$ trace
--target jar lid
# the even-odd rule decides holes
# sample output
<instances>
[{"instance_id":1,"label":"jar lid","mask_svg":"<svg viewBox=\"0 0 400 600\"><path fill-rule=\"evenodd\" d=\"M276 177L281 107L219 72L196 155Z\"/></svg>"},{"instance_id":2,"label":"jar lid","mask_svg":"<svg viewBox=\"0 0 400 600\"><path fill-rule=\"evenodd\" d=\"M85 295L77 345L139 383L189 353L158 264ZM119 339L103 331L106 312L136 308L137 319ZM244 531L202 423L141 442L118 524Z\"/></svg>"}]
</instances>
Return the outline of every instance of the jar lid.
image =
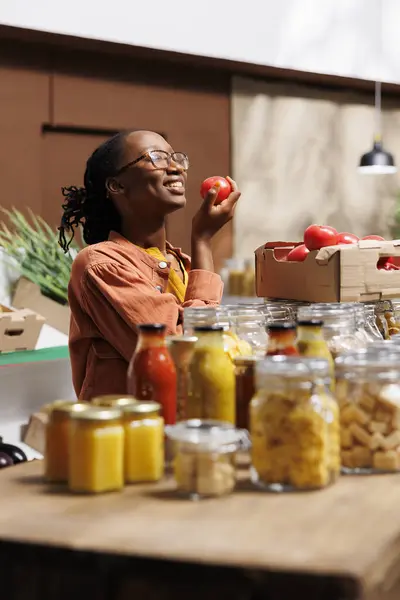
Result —
<instances>
[{"instance_id":1,"label":"jar lid","mask_svg":"<svg viewBox=\"0 0 400 600\"><path fill-rule=\"evenodd\" d=\"M126 395L127 396L113 395L104 395L95 397L91 401L91 406L110 407L125 407L125 406L137 403L138 401L134 396Z\"/></svg>"},{"instance_id":2,"label":"jar lid","mask_svg":"<svg viewBox=\"0 0 400 600\"><path fill-rule=\"evenodd\" d=\"M218 332L222 332L224 331L224 327L222 325L214 324L213 325L209 325L195 326L194 329L195 332L203 333Z\"/></svg>"},{"instance_id":3,"label":"jar lid","mask_svg":"<svg viewBox=\"0 0 400 600\"><path fill-rule=\"evenodd\" d=\"M60 414L66 414L64 415L70 414L71 416L75 413L82 413L83 411L87 411L91 409L91 405L89 403L69 402L64 402L54 406L50 413L51 415Z\"/></svg>"},{"instance_id":4,"label":"jar lid","mask_svg":"<svg viewBox=\"0 0 400 600\"><path fill-rule=\"evenodd\" d=\"M120 419L122 414L120 409L116 408L89 407L89 409L84 411L73 413L71 414L71 418L80 420L97 421L112 421Z\"/></svg>"},{"instance_id":5,"label":"jar lid","mask_svg":"<svg viewBox=\"0 0 400 600\"><path fill-rule=\"evenodd\" d=\"M236 429L234 425L220 421L211 420L191 419L192 420L183 421L174 425L169 425L165 427L165 433L171 440L192 444L199 450L210 450L235 445L238 447L245 439L245 435L243 430Z\"/></svg>"},{"instance_id":6,"label":"jar lid","mask_svg":"<svg viewBox=\"0 0 400 600\"><path fill-rule=\"evenodd\" d=\"M282 331L295 330L296 328L296 324L292 322L273 322L267 324L267 330L270 331L276 331L274 332Z\"/></svg>"},{"instance_id":7,"label":"jar lid","mask_svg":"<svg viewBox=\"0 0 400 600\"><path fill-rule=\"evenodd\" d=\"M261 359L260 357L253 355L247 355L249 356L243 355L245 356L237 356L233 358L233 361L236 366L244 366L253 365Z\"/></svg>"},{"instance_id":8,"label":"jar lid","mask_svg":"<svg viewBox=\"0 0 400 600\"><path fill-rule=\"evenodd\" d=\"M302 319L297 321L297 325L301 327L322 327L323 325L323 321L318 319L310 319L304 320Z\"/></svg>"},{"instance_id":9,"label":"jar lid","mask_svg":"<svg viewBox=\"0 0 400 600\"><path fill-rule=\"evenodd\" d=\"M373 373L393 371L400 371L399 351L394 348L394 351L374 351L373 347L369 347L361 350L347 353L335 359L335 367L337 372L341 373L355 371L359 372L364 371L367 373Z\"/></svg>"},{"instance_id":10,"label":"jar lid","mask_svg":"<svg viewBox=\"0 0 400 600\"><path fill-rule=\"evenodd\" d=\"M178 336L167 336L166 340L167 344L174 345L194 345L197 341L197 337L193 336L185 335L180 335L182 336L176 335Z\"/></svg>"},{"instance_id":11,"label":"jar lid","mask_svg":"<svg viewBox=\"0 0 400 600\"><path fill-rule=\"evenodd\" d=\"M147 332L162 332L166 329L166 325L165 324L157 323L145 323L141 324L138 324L137 327L140 331Z\"/></svg>"},{"instance_id":12,"label":"jar lid","mask_svg":"<svg viewBox=\"0 0 400 600\"><path fill-rule=\"evenodd\" d=\"M122 407L123 414L128 414L134 416L144 416L154 414L159 414L161 411L161 405L156 402L152 402L137 402L134 404L130 404Z\"/></svg>"},{"instance_id":13,"label":"jar lid","mask_svg":"<svg viewBox=\"0 0 400 600\"><path fill-rule=\"evenodd\" d=\"M57 406L66 405L77 404L76 400L59 399L44 405L40 408L40 412L45 413L49 413L53 411Z\"/></svg>"}]
</instances>

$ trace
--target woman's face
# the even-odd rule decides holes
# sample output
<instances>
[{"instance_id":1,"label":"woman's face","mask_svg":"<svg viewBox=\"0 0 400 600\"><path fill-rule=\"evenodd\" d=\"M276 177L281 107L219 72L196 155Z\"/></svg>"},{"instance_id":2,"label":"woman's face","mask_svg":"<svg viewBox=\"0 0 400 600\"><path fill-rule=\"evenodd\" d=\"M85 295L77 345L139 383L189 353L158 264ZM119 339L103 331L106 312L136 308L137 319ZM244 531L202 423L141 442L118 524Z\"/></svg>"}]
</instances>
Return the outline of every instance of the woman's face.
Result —
<instances>
[{"instance_id":1,"label":"woman's face","mask_svg":"<svg viewBox=\"0 0 400 600\"><path fill-rule=\"evenodd\" d=\"M164 138L155 132L145 131L136 131L128 135L125 139L125 148L119 174L112 181L112 198L122 217L127 217L131 215L147 217L161 218L185 206L186 202L185 192L187 173L181 160L175 161L168 158L174 151ZM183 158L178 154L177 159Z\"/></svg>"}]
</instances>

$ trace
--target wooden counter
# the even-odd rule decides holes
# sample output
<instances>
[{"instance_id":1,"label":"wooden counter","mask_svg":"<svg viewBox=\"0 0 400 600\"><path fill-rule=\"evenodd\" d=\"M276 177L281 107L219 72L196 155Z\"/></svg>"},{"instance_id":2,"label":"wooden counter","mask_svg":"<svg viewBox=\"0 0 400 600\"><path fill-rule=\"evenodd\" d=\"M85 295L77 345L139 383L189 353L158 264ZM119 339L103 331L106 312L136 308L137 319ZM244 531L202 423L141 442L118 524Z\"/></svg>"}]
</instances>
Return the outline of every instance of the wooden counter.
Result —
<instances>
[{"instance_id":1,"label":"wooden counter","mask_svg":"<svg viewBox=\"0 0 400 600\"><path fill-rule=\"evenodd\" d=\"M161 562L153 563L153 577L158 572L154 565L167 561L233 569L231 582L240 574L241 581L249 582L248 594L229 598L255 598L250 588L272 573L297 574L300 581L307 581L307 575L317 582L329 581L329 588L320 596L309 594L305 600L316 598L359 598L392 600L400 598L400 587L396 587L400 578L400 476L344 477L334 486L321 492L276 495L261 493L243 482L235 494L226 498L196 502L177 499L173 493L173 482L167 482L154 486L129 486L124 492L93 497L70 495L64 489L47 487L41 481L42 466L41 460L0 471L1 508L0 515L0 541L2 557L6 557L15 544L31 545L78 551L86 556L91 554ZM296 582L296 598L301 598Z\"/></svg>"}]
</instances>

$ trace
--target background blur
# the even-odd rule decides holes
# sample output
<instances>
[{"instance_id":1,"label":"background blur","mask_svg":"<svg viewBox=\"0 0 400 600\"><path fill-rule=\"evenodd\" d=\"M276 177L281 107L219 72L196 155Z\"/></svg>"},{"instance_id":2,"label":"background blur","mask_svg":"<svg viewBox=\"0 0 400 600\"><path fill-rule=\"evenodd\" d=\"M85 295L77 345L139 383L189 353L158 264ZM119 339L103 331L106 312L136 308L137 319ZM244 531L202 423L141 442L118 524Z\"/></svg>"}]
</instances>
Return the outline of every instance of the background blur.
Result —
<instances>
[{"instance_id":1,"label":"background blur","mask_svg":"<svg viewBox=\"0 0 400 600\"><path fill-rule=\"evenodd\" d=\"M373 135L373 79L383 78L383 130L385 146L400 163L400 59L398 36L399 0L383 0L382 53L379 49L379 0L250 0L236 5L220 0L175 5L158 0L147 3L136 0L115 0L102 6L96 0L72 0L62 4L45 0L16 0L0 5L0 171L3 206L30 207L55 227L60 220L61 185L81 185L86 158L98 144L121 128L153 129L165 135L175 149L187 152L191 161L188 210L171 218L168 225L170 241L188 251L191 219L200 201L198 192L201 181L208 176L233 174L243 193L233 226L222 231L213 248L218 268L228 256L251 257L255 248L269 239L299 240L306 225L317 220L357 234L378 233L389 235L400 182L400 175L375 177L358 175L356 168L361 155L371 148Z\"/></svg>"}]
</instances>

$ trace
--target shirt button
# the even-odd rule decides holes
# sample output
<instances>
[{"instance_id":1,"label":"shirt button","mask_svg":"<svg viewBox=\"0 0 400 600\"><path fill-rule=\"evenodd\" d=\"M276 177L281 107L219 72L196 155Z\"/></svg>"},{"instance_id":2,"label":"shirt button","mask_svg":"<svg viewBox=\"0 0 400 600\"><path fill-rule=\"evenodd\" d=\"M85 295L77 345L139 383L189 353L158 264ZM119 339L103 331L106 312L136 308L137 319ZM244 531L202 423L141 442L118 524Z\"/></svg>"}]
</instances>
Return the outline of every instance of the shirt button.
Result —
<instances>
[{"instance_id":1,"label":"shirt button","mask_svg":"<svg viewBox=\"0 0 400 600\"><path fill-rule=\"evenodd\" d=\"M155 288L156 289L160 292L164 291L163 290L162 286L157 285Z\"/></svg>"},{"instance_id":2,"label":"shirt button","mask_svg":"<svg viewBox=\"0 0 400 600\"><path fill-rule=\"evenodd\" d=\"M159 263L159 267L162 269L164 269L168 266L167 263L168 262L162 261Z\"/></svg>"}]
</instances>

